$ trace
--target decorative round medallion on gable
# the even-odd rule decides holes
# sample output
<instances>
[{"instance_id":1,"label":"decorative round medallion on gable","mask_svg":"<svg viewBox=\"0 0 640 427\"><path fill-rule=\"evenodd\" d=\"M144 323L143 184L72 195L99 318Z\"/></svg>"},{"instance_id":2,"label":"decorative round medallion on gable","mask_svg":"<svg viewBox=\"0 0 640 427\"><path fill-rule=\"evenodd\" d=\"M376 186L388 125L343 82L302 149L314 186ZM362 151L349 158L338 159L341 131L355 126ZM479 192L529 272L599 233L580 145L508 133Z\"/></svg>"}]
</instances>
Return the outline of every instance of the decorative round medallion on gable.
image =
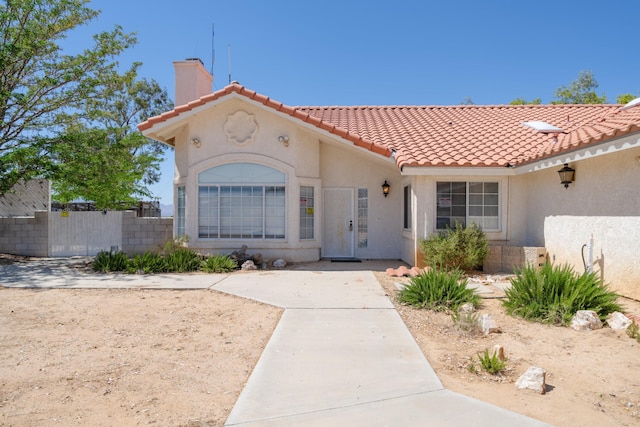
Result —
<instances>
[{"instance_id":1,"label":"decorative round medallion on gable","mask_svg":"<svg viewBox=\"0 0 640 427\"><path fill-rule=\"evenodd\" d=\"M228 116L227 120L224 126L225 133L226 133L230 142L234 142L238 144L245 144L253 140L257 131L257 124L255 121L254 116L245 112L240 110Z\"/></svg>"}]
</instances>

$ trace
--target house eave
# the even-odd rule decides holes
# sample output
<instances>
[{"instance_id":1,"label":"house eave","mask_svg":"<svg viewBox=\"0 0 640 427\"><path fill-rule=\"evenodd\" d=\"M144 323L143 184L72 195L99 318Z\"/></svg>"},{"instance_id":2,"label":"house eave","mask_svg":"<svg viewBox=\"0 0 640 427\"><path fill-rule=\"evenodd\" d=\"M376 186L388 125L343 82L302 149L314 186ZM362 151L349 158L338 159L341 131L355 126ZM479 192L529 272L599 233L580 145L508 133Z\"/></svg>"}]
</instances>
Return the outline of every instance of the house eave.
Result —
<instances>
[{"instance_id":1,"label":"house eave","mask_svg":"<svg viewBox=\"0 0 640 427\"><path fill-rule=\"evenodd\" d=\"M562 167L563 163L571 163L593 158L618 152L634 148L640 147L640 131L636 133L613 139L598 144L594 144L577 150L567 151L552 157L548 157L540 160L522 165L514 169L516 175L520 175L543 170L550 168Z\"/></svg>"}]
</instances>

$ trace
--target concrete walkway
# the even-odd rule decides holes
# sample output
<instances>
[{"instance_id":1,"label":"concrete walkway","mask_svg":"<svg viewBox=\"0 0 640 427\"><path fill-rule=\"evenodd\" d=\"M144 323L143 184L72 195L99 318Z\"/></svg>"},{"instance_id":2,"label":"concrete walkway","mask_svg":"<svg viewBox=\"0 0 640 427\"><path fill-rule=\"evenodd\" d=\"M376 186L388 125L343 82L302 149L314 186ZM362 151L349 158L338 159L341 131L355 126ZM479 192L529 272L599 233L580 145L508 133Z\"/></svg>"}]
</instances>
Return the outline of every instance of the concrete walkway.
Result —
<instances>
[{"instance_id":1,"label":"concrete walkway","mask_svg":"<svg viewBox=\"0 0 640 427\"><path fill-rule=\"evenodd\" d=\"M239 275L231 276L215 285L213 289L286 308L282 318L226 422L227 426L453 426L541 426L546 424L460 394L446 391L371 271L326 271L287 271L256 273L250 277Z\"/></svg>"},{"instance_id":2,"label":"concrete walkway","mask_svg":"<svg viewBox=\"0 0 640 427\"><path fill-rule=\"evenodd\" d=\"M98 288L213 289L285 308L285 312L226 422L227 426L489 426L542 426L546 424L457 393L445 390L370 269L385 270L375 263L349 264L316 263L283 271L261 271L244 274L216 275L199 274L133 275L109 275L89 274L79 267L84 260L65 259L0 265L0 285L7 287L40 288Z\"/></svg>"}]
</instances>

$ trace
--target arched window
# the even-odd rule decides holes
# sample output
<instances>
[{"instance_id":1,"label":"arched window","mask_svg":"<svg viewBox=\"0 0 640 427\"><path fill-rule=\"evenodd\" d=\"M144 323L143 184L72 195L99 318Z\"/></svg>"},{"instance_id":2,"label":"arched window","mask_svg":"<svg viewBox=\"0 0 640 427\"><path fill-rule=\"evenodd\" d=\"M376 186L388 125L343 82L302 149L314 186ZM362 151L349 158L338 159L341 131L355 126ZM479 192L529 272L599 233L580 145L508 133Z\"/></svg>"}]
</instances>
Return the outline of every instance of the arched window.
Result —
<instances>
[{"instance_id":1,"label":"arched window","mask_svg":"<svg viewBox=\"0 0 640 427\"><path fill-rule=\"evenodd\" d=\"M284 173L264 165L249 163L232 163L215 167L202 172L198 176L198 234L200 238L227 239L285 239L285 184L286 178Z\"/></svg>"}]
</instances>

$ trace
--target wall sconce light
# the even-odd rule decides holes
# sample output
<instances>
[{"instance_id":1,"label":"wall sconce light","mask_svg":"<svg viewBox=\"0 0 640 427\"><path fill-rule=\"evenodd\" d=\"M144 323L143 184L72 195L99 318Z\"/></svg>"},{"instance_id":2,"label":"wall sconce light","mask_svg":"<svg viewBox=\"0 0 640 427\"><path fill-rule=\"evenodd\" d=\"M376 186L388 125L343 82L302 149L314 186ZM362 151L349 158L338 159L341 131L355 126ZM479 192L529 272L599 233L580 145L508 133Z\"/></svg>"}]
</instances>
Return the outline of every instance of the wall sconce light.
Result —
<instances>
[{"instance_id":1,"label":"wall sconce light","mask_svg":"<svg viewBox=\"0 0 640 427\"><path fill-rule=\"evenodd\" d=\"M197 148L200 148L201 146L201 142L199 138L195 137L191 139L191 143Z\"/></svg>"},{"instance_id":2,"label":"wall sconce light","mask_svg":"<svg viewBox=\"0 0 640 427\"><path fill-rule=\"evenodd\" d=\"M285 135L281 135L283 136L279 136L278 139L279 142L283 143L284 146L287 147L289 146L289 137Z\"/></svg>"},{"instance_id":3,"label":"wall sconce light","mask_svg":"<svg viewBox=\"0 0 640 427\"><path fill-rule=\"evenodd\" d=\"M561 180L561 184L564 185L565 189L567 189L570 184L574 182L575 178L575 171L573 168L569 167L567 163L565 163L563 168L558 171Z\"/></svg>"},{"instance_id":4,"label":"wall sconce light","mask_svg":"<svg viewBox=\"0 0 640 427\"><path fill-rule=\"evenodd\" d=\"M382 189L385 199L388 195L390 190L390 184L389 184L386 179L382 185Z\"/></svg>"}]
</instances>

